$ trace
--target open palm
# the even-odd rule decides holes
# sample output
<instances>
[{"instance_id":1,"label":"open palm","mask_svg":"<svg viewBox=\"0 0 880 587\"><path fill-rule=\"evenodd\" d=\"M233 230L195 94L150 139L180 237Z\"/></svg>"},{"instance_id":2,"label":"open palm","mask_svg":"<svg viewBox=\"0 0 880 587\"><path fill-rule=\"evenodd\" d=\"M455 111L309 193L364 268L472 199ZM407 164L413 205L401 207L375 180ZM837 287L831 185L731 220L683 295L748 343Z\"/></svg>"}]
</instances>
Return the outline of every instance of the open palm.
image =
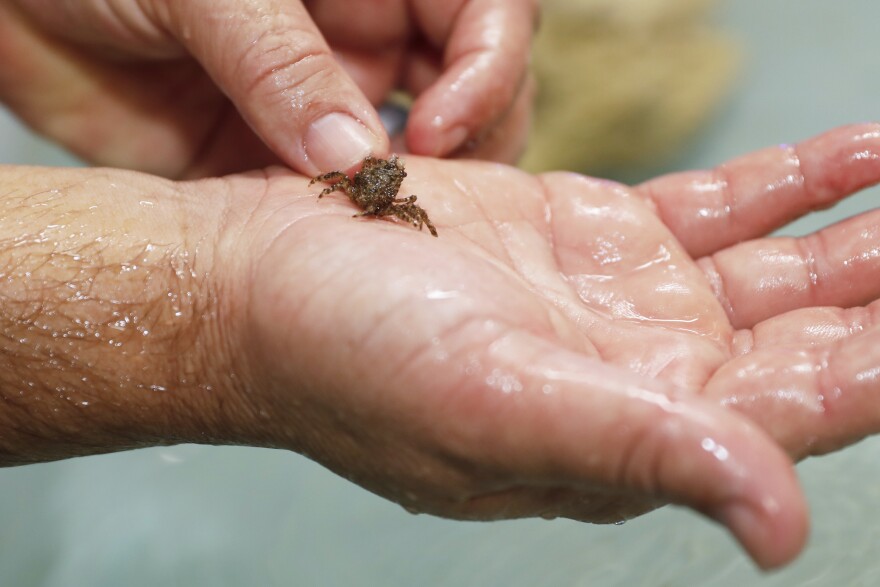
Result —
<instances>
[{"instance_id":1,"label":"open palm","mask_svg":"<svg viewBox=\"0 0 880 587\"><path fill-rule=\"evenodd\" d=\"M566 173L533 177L502 165L409 158L401 196L415 193L439 230L439 239L392 220L352 219L354 208L342 194L318 200L305 179L279 171L227 180L246 209L244 237L234 246L257 252L240 266L230 287L241 292L238 327L247 361L248 400L260 416L239 441L292 448L412 510L479 519L542 515L604 522L622 520L670 502L685 503L725 523L762 566L785 563L800 550L807 532L805 506L789 459L838 448L879 429L880 415L869 397L880 373L879 333L870 304L880 289L880 213L871 212L804 239L761 239L764 234L806 211L827 205L880 178L880 126L843 128L796 147L778 147L738 159L713 171L670 176L634 188ZM254 205L254 191L266 194Z\"/></svg>"}]
</instances>

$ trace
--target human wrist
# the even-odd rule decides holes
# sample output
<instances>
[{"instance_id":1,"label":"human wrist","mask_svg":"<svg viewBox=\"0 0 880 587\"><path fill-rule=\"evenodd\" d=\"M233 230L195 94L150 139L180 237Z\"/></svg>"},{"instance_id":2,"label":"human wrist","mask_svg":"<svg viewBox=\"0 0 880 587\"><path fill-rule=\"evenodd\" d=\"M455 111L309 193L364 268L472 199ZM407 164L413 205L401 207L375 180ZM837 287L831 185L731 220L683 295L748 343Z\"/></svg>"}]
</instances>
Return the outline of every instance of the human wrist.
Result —
<instances>
[{"instance_id":1,"label":"human wrist","mask_svg":"<svg viewBox=\"0 0 880 587\"><path fill-rule=\"evenodd\" d=\"M275 291L279 274L288 286L298 289L297 277L287 263L308 258L307 247L290 246L290 238L301 241L306 218L315 216L315 192L305 177L277 167L254 173L181 183L182 188L194 194L224 192L227 196L218 224L212 285L220 292L217 327L222 331L213 339L218 348L223 372L217 374L218 392L213 398L222 403L217 413L217 428L222 435L220 443L274 447L302 451L300 414L289 412L290 405L301 405L303 388L308 386L308 374L301 371L291 372L288 368L308 343L284 317L297 309L291 307L284 292Z\"/></svg>"},{"instance_id":2,"label":"human wrist","mask_svg":"<svg viewBox=\"0 0 880 587\"><path fill-rule=\"evenodd\" d=\"M4 279L0 280L0 361L4 375L0 380L0 463L10 465L138 447L189 441L224 442L226 420L221 410L235 381L223 338L223 301L217 286L215 251L224 204L155 177L120 171L0 167L0 264Z\"/></svg>"}]
</instances>

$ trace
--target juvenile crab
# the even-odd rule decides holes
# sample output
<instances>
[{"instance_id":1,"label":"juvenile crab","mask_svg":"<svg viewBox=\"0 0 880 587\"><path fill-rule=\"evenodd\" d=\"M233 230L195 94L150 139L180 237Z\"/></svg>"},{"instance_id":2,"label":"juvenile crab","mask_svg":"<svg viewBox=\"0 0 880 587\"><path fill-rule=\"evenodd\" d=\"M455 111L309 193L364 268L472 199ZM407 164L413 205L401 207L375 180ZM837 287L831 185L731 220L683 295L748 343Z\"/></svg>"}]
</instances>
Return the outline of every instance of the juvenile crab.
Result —
<instances>
[{"instance_id":1,"label":"juvenile crab","mask_svg":"<svg viewBox=\"0 0 880 587\"><path fill-rule=\"evenodd\" d=\"M378 217L393 216L410 223L420 230L425 225L433 236L438 237L436 229L423 208L414 203L418 197L413 195L403 198L396 197L406 173L403 164L395 154L388 160L368 156L363 162L361 171L356 172L353 181L344 172L334 171L313 178L309 185L319 182L324 182L331 185L320 192L319 198L334 191L343 191L363 211L353 216L374 216Z\"/></svg>"}]
</instances>

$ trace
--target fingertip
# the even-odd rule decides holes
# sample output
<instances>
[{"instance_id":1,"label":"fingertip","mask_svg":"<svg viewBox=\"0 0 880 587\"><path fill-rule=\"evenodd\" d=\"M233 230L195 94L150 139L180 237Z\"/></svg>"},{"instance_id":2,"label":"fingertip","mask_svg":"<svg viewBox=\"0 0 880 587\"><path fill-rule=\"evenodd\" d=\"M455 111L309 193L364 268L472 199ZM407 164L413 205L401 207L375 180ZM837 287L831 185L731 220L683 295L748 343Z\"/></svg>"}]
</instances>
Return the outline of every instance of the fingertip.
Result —
<instances>
[{"instance_id":1,"label":"fingertip","mask_svg":"<svg viewBox=\"0 0 880 587\"><path fill-rule=\"evenodd\" d=\"M445 157L462 147L470 137L471 131L468 127L462 124L448 121L442 114L436 114L437 110L420 98L411 109L405 132L408 150L415 154L431 157ZM434 112L433 116L428 114Z\"/></svg>"},{"instance_id":2,"label":"fingertip","mask_svg":"<svg viewBox=\"0 0 880 587\"><path fill-rule=\"evenodd\" d=\"M747 421L729 417L730 428L719 435L717 443L703 441L702 448L723 462L717 478L710 483L712 495L704 502L699 495L691 494L697 509L723 524L757 565L764 570L778 568L792 561L803 549L809 533L809 518L806 499L800 486L793 463L784 450L762 431ZM725 447L721 453L716 447Z\"/></svg>"},{"instance_id":3,"label":"fingertip","mask_svg":"<svg viewBox=\"0 0 880 587\"><path fill-rule=\"evenodd\" d=\"M714 430L700 442L700 448L710 460L698 468L671 463L663 481L673 500L691 506L724 525L745 551L760 568L767 570L781 567L795 559L803 549L808 536L809 519L805 496L801 490L792 461L774 441L747 421L718 415ZM677 455L675 459L688 459L686 452Z\"/></svg>"},{"instance_id":4,"label":"fingertip","mask_svg":"<svg viewBox=\"0 0 880 587\"><path fill-rule=\"evenodd\" d=\"M793 561L805 546L809 532L809 520L805 501L801 492L797 492L788 502L782 503L768 497L757 503L735 500L721 507L717 513L711 516L727 527L759 567L765 570L775 569Z\"/></svg>"},{"instance_id":5,"label":"fingertip","mask_svg":"<svg viewBox=\"0 0 880 587\"><path fill-rule=\"evenodd\" d=\"M432 157L444 157L449 155L458 150L465 145L471 135L469 129L463 126L456 126L436 133L432 140L427 141L426 149Z\"/></svg>"},{"instance_id":6,"label":"fingertip","mask_svg":"<svg viewBox=\"0 0 880 587\"><path fill-rule=\"evenodd\" d=\"M880 181L880 123L861 123L836 128L804 141L796 149L807 183L807 188L813 196L815 206L826 207L857 191L876 184Z\"/></svg>"}]
</instances>

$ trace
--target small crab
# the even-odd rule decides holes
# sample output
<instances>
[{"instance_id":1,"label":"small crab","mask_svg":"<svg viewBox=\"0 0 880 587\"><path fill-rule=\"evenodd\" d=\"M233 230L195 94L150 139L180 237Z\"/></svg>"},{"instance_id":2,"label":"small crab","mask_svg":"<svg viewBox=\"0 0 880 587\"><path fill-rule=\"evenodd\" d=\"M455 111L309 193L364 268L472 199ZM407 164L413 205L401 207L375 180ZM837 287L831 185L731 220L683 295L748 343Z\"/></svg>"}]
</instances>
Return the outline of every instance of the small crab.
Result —
<instances>
[{"instance_id":1,"label":"small crab","mask_svg":"<svg viewBox=\"0 0 880 587\"><path fill-rule=\"evenodd\" d=\"M427 226L431 234L437 238L437 232L424 209L414 203L418 197L413 195L403 198L396 198L406 172L403 164L395 154L387 160L369 156L363 161L362 169L355 174L352 181L344 172L336 171L323 174L312 179L309 185L319 182L329 183L330 187L324 188L318 196L320 198L334 191L343 191L363 211L353 216L374 216L378 217L393 216L410 223L421 231L422 225Z\"/></svg>"}]
</instances>

